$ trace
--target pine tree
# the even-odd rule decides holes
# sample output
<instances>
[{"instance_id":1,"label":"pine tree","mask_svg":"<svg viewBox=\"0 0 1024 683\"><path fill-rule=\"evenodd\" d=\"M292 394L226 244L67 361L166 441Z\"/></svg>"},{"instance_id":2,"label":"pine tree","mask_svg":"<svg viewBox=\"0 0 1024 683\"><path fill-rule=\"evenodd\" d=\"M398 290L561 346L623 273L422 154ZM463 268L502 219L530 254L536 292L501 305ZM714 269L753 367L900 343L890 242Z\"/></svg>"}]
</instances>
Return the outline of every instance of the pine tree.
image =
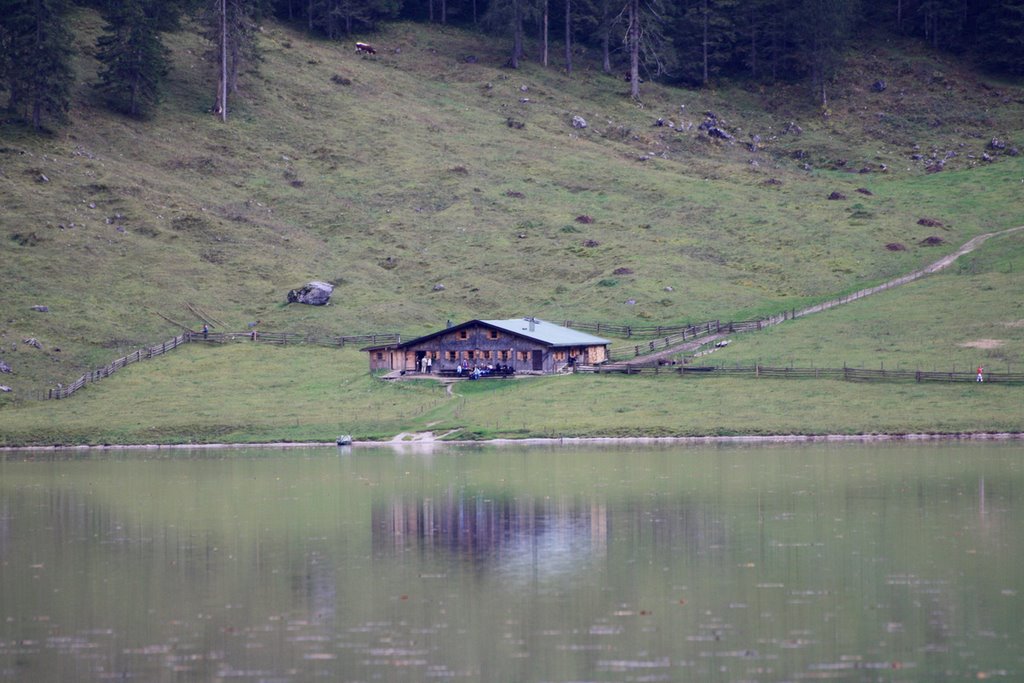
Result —
<instances>
[{"instance_id":1,"label":"pine tree","mask_svg":"<svg viewBox=\"0 0 1024 683\"><path fill-rule=\"evenodd\" d=\"M800 59L811 81L814 92L820 95L820 103L823 111L827 111L828 103L827 87L839 66L841 54L852 32L857 16L857 0L803 0L796 9L795 20L793 24L794 37Z\"/></svg>"},{"instance_id":2,"label":"pine tree","mask_svg":"<svg viewBox=\"0 0 1024 683\"><path fill-rule=\"evenodd\" d=\"M495 32L511 32L512 44L510 55L507 65L511 68L519 69L519 61L524 55L524 22L534 8L530 0L492 0L483 19L485 28Z\"/></svg>"},{"instance_id":3,"label":"pine tree","mask_svg":"<svg viewBox=\"0 0 1024 683\"><path fill-rule=\"evenodd\" d=\"M983 16L979 24L986 27L983 38L984 44L975 47L988 67L1013 74L1024 75L1024 0L1000 0L996 6L989 9Z\"/></svg>"},{"instance_id":4,"label":"pine tree","mask_svg":"<svg viewBox=\"0 0 1024 683\"><path fill-rule=\"evenodd\" d=\"M737 41L739 34L739 14L737 0L688 0L673 31L682 46L680 50L683 63L680 74L685 80L706 85L737 57Z\"/></svg>"},{"instance_id":5,"label":"pine tree","mask_svg":"<svg viewBox=\"0 0 1024 683\"><path fill-rule=\"evenodd\" d=\"M66 121L70 103L70 90L74 80L71 64L71 37L64 24L64 0L7 0L0 5L0 33L4 35L5 63L4 72L9 96L8 107L23 117L37 130L43 127L44 117L51 117L59 122Z\"/></svg>"},{"instance_id":6,"label":"pine tree","mask_svg":"<svg viewBox=\"0 0 1024 683\"><path fill-rule=\"evenodd\" d=\"M131 116L140 117L149 112L159 101L161 82L169 71L168 51L163 44L157 29L162 20L158 13L167 4L158 0L121 0L123 2L111 3L104 13L107 23L104 34L97 39L97 58L102 64L97 87L107 95L112 107Z\"/></svg>"}]
</instances>

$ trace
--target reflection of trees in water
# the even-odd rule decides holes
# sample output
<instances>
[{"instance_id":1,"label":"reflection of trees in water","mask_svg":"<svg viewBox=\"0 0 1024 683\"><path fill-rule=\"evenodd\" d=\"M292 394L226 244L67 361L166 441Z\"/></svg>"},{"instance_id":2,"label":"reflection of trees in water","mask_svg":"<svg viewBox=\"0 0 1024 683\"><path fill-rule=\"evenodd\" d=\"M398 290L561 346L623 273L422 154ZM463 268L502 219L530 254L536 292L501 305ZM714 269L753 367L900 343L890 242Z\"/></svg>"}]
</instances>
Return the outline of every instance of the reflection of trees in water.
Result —
<instances>
[{"instance_id":1,"label":"reflection of trees in water","mask_svg":"<svg viewBox=\"0 0 1024 683\"><path fill-rule=\"evenodd\" d=\"M305 557L305 565L302 572L292 575L292 588L296 596L301 596L308 610L311 624L326 626L333 625L336 615L336 602L337 584L335 558L317 550L310 550Z\"/></svg>"},{"instance_id":2,"label":"reflection of trees in water","mask_svg":"<svg viewBox=\"0 0 1024 683\"><path fill-rule=\"evenodd\" d=\"M423 553L443 553L481 567L493 564L513 564L525 555L535 562L537 553L543 553L541 560L548 564L557 564L568 555L587 556L604 555L609 530L609 518L605 504L570 498L557 499L524 497L473 495L451 490L439 498L401 497L375 503L372 509L373 545L377 556L393 556L413 550Z\"/></svg>"},{"instance_id":3,"label":"reflection of trees in water","mask_svg":"<svg viewBox=\"0 0 1024 683\"><path fill-rule=\"evenodd\" d=\"M629 553L634 554L640 549L649 548L652 555L700 554L727 548L729 535L727 527L721 516L722 510L713 504L682 500L660 501L660 500L627 502L616 514L617 541L626 546Z\"/></svg>"},{"instance_id":4,"label":"reflection of trees in water","mask_svg":"<svg viewBox=\"0 0 1024 683\"><path fill-rule=\"evenodd\" d=\"M394 557L407 552L441 555L465 561L480 569L487 568L509 575L539 572L548 574L572 571L607 555L614 540L620 552L702 552L725 545L726 528L706 505L687 501L644 500L624 502L612 508L606 502L575 497L550 498L474 495L451 489L441 497L398 496L386 501L378 501L372 506L373 544L376 557Z\"/></svg>"}]
</instances>

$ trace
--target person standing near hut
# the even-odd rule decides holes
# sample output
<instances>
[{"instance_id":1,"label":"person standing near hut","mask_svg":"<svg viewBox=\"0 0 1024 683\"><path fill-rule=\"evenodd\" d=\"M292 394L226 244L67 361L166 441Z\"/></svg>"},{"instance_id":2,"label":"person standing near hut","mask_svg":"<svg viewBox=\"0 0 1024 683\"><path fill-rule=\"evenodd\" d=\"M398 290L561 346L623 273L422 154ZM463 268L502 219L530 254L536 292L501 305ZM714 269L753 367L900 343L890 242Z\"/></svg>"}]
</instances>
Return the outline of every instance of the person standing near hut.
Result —
<instances>
[{"instance_id":1,"label":"person standing near hut","mask_svg":"<svg viewBox=\"0 0 1024 683\"><path fill-rule=\"evenodd\" d=\"M431 375L432 371L432 358L429 354L425 359L426 363L426 373Z\"/></svg>"},{"instance_id":2,"label":"person standing near hut","mask_svg":"<svg viewBox=\"0 0 1024 683\"><path fill-rule=\"evenodd\" d=\"M983 375L984 370L983 366L979 366L977 370L976 382L980 383L984 381L984 373Z\"/></svg>"}]
</instances>

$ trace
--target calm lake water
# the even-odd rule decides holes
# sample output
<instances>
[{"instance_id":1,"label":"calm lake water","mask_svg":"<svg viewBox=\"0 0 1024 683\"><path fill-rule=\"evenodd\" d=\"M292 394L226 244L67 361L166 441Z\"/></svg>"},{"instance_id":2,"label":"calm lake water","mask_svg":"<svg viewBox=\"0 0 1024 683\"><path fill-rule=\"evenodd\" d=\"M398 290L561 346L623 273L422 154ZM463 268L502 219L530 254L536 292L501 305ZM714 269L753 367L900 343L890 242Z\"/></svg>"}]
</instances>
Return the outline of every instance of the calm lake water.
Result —
<instances>
[{"instance_id":1,"label":"calm lake water","mask_svg":"<svg viewBox=\"0 0 1024 683\"><path fill-rule=\"evenodd\" d=\"M37 681L553 681L1024 681L1024 444L924 444L920 445L589 447L519 447L185 451L0 455L0 680Z\"/></svg>"}]
</instances>

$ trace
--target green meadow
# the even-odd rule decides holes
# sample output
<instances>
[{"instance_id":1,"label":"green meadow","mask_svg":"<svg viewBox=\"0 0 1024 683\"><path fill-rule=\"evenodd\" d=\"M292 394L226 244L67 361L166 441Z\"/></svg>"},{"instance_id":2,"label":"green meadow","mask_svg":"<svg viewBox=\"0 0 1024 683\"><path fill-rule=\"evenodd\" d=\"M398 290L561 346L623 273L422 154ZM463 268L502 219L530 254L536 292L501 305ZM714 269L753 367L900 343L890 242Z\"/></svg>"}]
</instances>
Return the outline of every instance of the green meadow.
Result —
<instances>
[{"instance_id":1,"label":"green meadow","mask_svg":"<svg viewBox=\"0 0 1024 683\"><path fill-rule=\"evenodd\" d=\"M1022 431L1024 398L1021 387L582 376L457 385L450 396L435 382L383 382L370 375L359 351L238 344L215 348L193 345L125 369L61 402L38 402L30 397L134 350L201 324L190 305L224 323L215 330L238 331L258 319L263 330L348 335L397 331L410 338L454 320L519 316L649 325L750 318L798 308L882 282L933 262L975 236L1024 224L1024 157L1000 153L982 161L991 137L1024 145L1024 89L908 44L884 43L850 54L826 117L799 85L727 84L697 91L644 83L641 103L627 98L627 85L583 60L572 75L528 61L517 71L502 68L506 45L455 29L398 23L373 36L377 57L359 56L348 42L315 41L283 24L267 23L260 36L265 61L245 77L227 125L209 115L216 80L199 57L206 46L190 31L168 36L174 63L164 102L150 121L125 119L103 109L89 82L96 79L92 40L101 28L97 15L82 9L75 16L78 82L69 124L41 137L7 121L0 127L0 357L13 371L0 377L0 444L330 441L340 432L378 441L402 432L430 430L458 437ZM994 238L944 272L846 306L735 339L700 362L966 370L978 365L1019 372L1024 364L1024 235ZM286 306L285 293L313 279L332 281L336 293L327 307ZM736 136L732 142L712 139L697 128L709 110ZM931 158L947 158L943 172L925 172ZM877 76L892 84L884 94L869 90ZM588 120L584 130L570 125L575 114Z\"/></svg>"}]
</instances>

